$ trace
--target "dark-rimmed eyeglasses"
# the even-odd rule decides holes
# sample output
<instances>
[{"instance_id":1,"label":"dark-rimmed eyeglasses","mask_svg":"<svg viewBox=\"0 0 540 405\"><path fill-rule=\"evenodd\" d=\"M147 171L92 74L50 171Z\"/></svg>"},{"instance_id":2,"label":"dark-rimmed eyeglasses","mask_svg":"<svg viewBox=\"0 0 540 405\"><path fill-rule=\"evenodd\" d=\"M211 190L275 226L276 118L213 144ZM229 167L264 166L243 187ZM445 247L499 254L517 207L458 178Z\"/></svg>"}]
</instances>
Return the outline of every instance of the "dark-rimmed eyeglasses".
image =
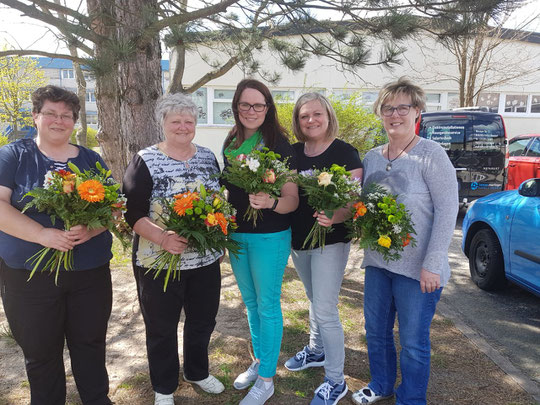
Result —
<instances>
[{"instance_id":1,"label":"dark-rimmed eyeglasses","mask_svg":"<svg viewBox=\"0 0 540 405\"><path fill-rule=\"evenodd\" d=\"M238 109L243 112L248 112L252 107L255 112L262 112L266 109L267 105L268 104L255 103L257 104L251 104L243 102L239 103L238 104Z\"/></svg>"},{"instance_id":2,"label":"dark-rimmed eyeglasses","mask_svg":"<svg viewBox=\"0 0 540 405\"><path fill-rule=\"evenodd\" d=\"M38 113L40 114L46 119L52 121L59 119L64 122L67 122L74 121L74 117L71 115L63 114L59 115L55 113L47 111L48 112L42 112Z\"/></svg>"},{"instance_id":3,"label":"dark-rimmed eyeglasses","mask_svg":"<svg viewBox=\"0 0 540 405\"><path fill-rule=\"evenodd\" d=\"M398 115L401 116L406 116L410 111L411 107L413 107L412 105L408 104L401 104L396 107L389 106L384 104L381 108L381 114L386 117L389 117L393 115L394 111L397 111Z\"/></svg>"}]
</instances>

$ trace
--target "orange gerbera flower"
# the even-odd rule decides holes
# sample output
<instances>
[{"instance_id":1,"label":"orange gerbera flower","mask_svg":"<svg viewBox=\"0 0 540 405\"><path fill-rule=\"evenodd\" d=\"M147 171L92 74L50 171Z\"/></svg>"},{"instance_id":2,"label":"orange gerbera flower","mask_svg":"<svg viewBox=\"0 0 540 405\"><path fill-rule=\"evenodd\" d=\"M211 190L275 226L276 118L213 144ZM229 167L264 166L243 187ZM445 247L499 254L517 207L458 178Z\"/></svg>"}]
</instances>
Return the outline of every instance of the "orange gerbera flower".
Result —
<instances>
[{"instance_id":1,"label":"orange gerbera flower","mask_svg":"<svg viewBox=\"0 0 540 405\"><path fill-rule=\"evenodd\" d=\"M99 181L91 179L83 182L77 188L81 199L85 200L89 202L99 202L103 200L105 196L105 190L103 185Z\"/></svg>"},{"instance_id":2,"label":"orange gerbera flower","mask_svg":"<svg viewBox=\"0 0 540 405\"><path fill-rule=\"evenodd\" d=\"M223 213L219 213L219 212L214 214L217 221L224 235L227 235L228 232L227 227L228 222Z\"/></svg>"},{"instance_id":3,"label":"orange gerbera flower","mask_svg":"<svg viewBox=\"0 0 540 405\"><path fill-rule=\"evenodd\" d=\"M193 201L199 199L198 193L194 192L186 192L186 193L175 195L174 211L180 216L184 216L187 209L193 209Z\"/></svg>"},{"instance_id":4,"label":"orange gerbera flower","mask_svg":"<svg viewBox=\"0 0 540 405\"><path fill-rule=\"evenodd\" d=\"M358 218L359 216L363 216L366 214L367 210L366 206L361 201L359 202L354 204L353 206L356 210L356 212L354 216L354 219Z\"/></svg>"}]
</instances>

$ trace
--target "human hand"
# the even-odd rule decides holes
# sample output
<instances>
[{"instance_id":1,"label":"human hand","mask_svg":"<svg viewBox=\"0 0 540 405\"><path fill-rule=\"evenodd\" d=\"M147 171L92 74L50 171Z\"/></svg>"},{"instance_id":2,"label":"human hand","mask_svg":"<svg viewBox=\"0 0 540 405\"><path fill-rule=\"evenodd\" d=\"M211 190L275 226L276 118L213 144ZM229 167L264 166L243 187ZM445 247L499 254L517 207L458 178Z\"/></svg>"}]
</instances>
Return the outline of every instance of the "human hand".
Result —
<instances>
[{"instance_id":1,"label":"human hand","mask_svg":"<svg viewBox=\"0 0 540 405\"><path fill-rule=\"evenodd\" d=\"M256 209L265 209L272 208L272 207L274 203L275 199L268 194L263 192L260 192L256 194L249 194L249 200L251 207L255 208Z\"/></svg>"},{"instance_id":2,"label":"human hand","mask_svg":"<svg viewBox=\"0 0 540 405\"><path fill-rule=\"evenodd\" d=\"M430 293L440 288L440 275L430 272L422 267L420 278L420 285L422 293Z\"/></svg>"},{"instance_id":3,"label":"human hand","mask_svg":"<svg viewBox=\"0 0 540 405\"><path fill-rule=\"evenodd\" d=\"M163 231L162 238L160 244L161 248L172 254L182 254L187 246L187 239L178 235L173 231Z\"/></svg>"},{"instance_id":4,"label":"human hand","mask_svg":"<svg viewBox=\"0 0 540 405\"><path fill-rule=\"evenodd\" d=\"M91 230L85 225L77 225L72 227L69 231L66 232L69 238L73 241L74 245L78 245L83 243L87 241L101 232L104 228L99 230L93 229L95 230Z\"/></svg>"},{"instance_id":5,"label":"human hand","mask_svg":"<svg viewBox=\"0 0 540 405\"><path fill-rule=\"evenodd\" d=\"M319 225L323 226L324 227L331 227L333 224L333 216L332 218L328 218L323 211L318 212L316 211L313 215L316 219Z\"/></svg>"},{"instance_id":6,"label":"human hand","mask_svg":"<svg viewBox=\"0 0 540 405\"><path fill-rule=\"evenodd\" d=\"M53 228L42 228L39 232L37 236L37 243L43 246L48 248L52 248L60 251L65 252L73 248L75 245L74 241L69 237L67 232L59 229Z\"/></svg>"}]
</instances>

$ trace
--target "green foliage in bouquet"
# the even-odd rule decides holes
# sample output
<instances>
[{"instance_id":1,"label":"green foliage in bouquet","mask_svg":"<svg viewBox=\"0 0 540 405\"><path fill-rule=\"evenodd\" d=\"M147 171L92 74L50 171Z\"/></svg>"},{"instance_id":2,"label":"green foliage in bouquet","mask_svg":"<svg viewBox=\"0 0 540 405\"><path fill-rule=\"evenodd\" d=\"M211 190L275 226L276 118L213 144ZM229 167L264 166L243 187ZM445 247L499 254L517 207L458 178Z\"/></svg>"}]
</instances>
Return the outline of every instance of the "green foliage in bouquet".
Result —
<instances>
[{"instance_id":1,"label":"green foliage in bouquet","mask_svg":"<svg viewBox=\"0 0 540 405\"><path fill-rule=\"evenodd\" d=\"M290 180L290 171L287 163L287 159L281 161L281 155L270 150L265 147L261 150L254 150L249 155L241 154L234 159L230 159L229 164L222 173L222 177L232 184L242 189L249 194L255 194L261 192L266 193L277 199L281 194L281 189L286 182ZM255 228L258 219L263 215L261 211L249 206L244 215L244 219L248 221L251 220Z\"/></svg>"},{"instance_id":2,"label":"green foliage in bouquet","mask_svg":"<svg viewBox=\"0 0 540 405\"><path fill-rule=\"evenodd\" d=\"M407 245L416 246L416 241L412 235L415 233L410 214L406 209L405 205L396 201L397 196L388 193L382 186L372 183L364 187L359 201L353 205L353 217L346 224L350 230L350 236L358 241L360 248L375 250L383 256L384 260L388 262L401 259L401 254Z\"/></svg>"},{"instance_id":3,"label":"green foliage in bouquet","mask_svg":"<svg viewBox=\"0 0 540 405\"><path fill-rule=\"evenodd\" d=\"M171 199L159 199L162 212L159 217L166 230L172 231L188 240L188 248L195 250L202 256L210 252L224 252L228 250L230 254L237 255L240 248L237 242L230 238L230 234L237 228L235 215L236 211L232 205L226 201L224 194L224 186L218 191L207 190L202 184L198 192L190 191L176 195ZM162 271L166 271L164 279L164 290L165 292L170 278L179 279L180 272L181 255L175 255L163 249L158 255L156 259L149 267L149 271L154 270L154 278L158 277Z\"/></svg>"}]
</instances>

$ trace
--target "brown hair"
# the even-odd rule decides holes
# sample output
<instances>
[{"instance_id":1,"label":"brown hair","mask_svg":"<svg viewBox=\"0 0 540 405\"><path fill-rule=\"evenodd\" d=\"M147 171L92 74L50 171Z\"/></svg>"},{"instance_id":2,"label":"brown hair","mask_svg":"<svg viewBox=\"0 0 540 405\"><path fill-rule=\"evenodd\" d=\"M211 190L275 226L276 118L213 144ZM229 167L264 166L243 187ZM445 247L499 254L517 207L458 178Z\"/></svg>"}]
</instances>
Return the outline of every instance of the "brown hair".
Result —
<instances>
[{"instance_id":1,"label":"brown hair","mask_svg":"<svg viewBox=\"0 0 540 405\"><path fill-rule=\"evenodd\" d=\"M279 138L286 139L285 135L286 131L279 123L276 109L272 95L268 87L261 82L254 79L244 79L238 83L232 102L232 109L235 121L235 125L229 133L224 143L224 149L228 147L236 136L236 139L233 147L238 148L245 139L245 135L244 128L239 119L238 103L243 91L248 88L256 90L263 94L267 106L267 110L264 122L259 128L261 132L265 146L271 149L275 146L276 142Z\"/></svg>"},{"instance_id":2,"label":"brown hair","mask_svg":"<svg viewBox=\"0 0 540 405\"><path fill-rule=\"evenodd\" d=\"M311 101L317 100L326 111L328 118L328 125L326 137L328 139L338 137L339 125L336 114L331 104L327 98L321 94L313 92L302 95L297 101L294 107L293 112L292 123L293 131L297 139L301 142L306 142L307 138L301 131L299 119L299 113L302 106Z\"/></svg>"},{"instance_id":3,"label":"brown hair","mask_svg":"<svg viewBox=\"0 0 540 405\"><path fill-rule=\"evenodd\" d=\"M59 87L50 85L39 88L33 92L31 97L33 106L32 113L40 113L43 106L46 101L57 102L64 102L71 110L73 114L74 122L76 122L79 116L80 106L79 98L75 93Z\"/></svg>"},{"instance_id":4,"label":"brown hair","mask_svg":"<svg viewBox=\"0 0 540 405\"><path fill-rule=\"evenodd\" d=\"M389 100L394 98L399 94L404 94L410 96L412 106L420 109L420 111L424 111L426 107L425 99L426 99L425 93L422 88L414 84L407 78L403 76L394 82L387 83L380 92L373 106L373 112L381 118L381 110L383 105Z\"/></svg>"}]
</instances>

